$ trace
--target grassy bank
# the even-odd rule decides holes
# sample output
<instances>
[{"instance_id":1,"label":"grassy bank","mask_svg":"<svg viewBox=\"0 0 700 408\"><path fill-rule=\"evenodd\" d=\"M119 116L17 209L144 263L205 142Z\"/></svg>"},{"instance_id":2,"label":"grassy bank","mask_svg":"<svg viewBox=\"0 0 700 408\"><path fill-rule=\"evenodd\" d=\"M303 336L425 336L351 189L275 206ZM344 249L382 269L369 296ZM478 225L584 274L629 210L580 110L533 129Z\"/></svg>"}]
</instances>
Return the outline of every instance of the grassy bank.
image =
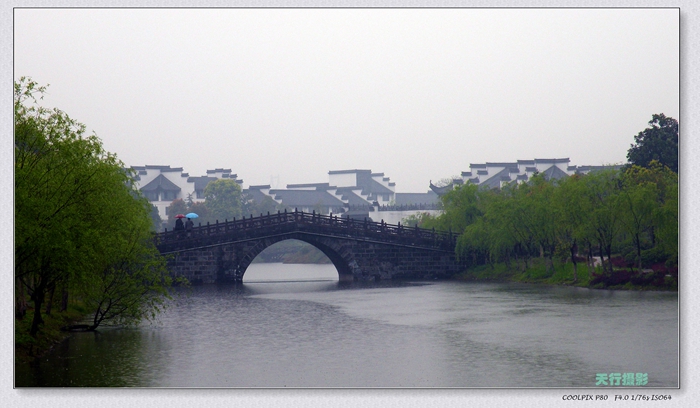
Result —
<instances>
[{"instance_id":1,"label":"grassy bank","mask_svg":"<svg viewBox=\"0 0 700 408\"><path fill-rule=\"evenodd\" d=\"M81 305L75 304L71 304L65 312L53 311L50 315L42 314L44 322L37 334L36 338L29 336L29 330L31 325L34 312L34 308L29 308L26 315L21 319L15 319L15 325L14 329L15 339L15 359L19 362L27 361L28 362L47 353L56 345L65 339L69 333L59 330L63 327L83 320L88 313Z\"/></svg>"},{"instance_id":2,"label":"grassy bank","mask_svg":"<svg viewBox=\"0 0 700 408\"><path fill-rule=\"evenodd\" d=\"M677 290L677 276L669 276L663 273L656 272L652 274L642 274L626 269L615 269L613 275L604 274L599 266L591 275L588 266L584 263L579 263L577 270L577 280L574 282L574 271L573 264L569 262L563 263L555 261L553 270L548 271L544 259L539 258L530 260L528 269L523 270L523 263L506 265L505 263L496 263L492 265L483 265L471 268L457 275L456 279L475 281L489 281L535 283L553 285L565 285L601 289L630 290Z\"/></svg>"}]
</instances>

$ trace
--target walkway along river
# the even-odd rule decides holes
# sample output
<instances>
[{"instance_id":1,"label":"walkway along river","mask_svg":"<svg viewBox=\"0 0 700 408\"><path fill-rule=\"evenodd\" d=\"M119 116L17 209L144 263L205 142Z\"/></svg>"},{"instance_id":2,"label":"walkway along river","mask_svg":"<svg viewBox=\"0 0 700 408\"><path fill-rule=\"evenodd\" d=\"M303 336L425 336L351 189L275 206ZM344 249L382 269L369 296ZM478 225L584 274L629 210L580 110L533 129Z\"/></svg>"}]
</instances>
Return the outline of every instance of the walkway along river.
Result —
<instances>
[{"instance_id":1,"label":"walkway along river","mask_svg":"<svg viewBox=\"0 0 700 408\"><path fill-rule=\"evenodd\" d=\"M132 329L103 329L96 333L76 333L33 367L16 366L16 386L242 387L600 387L601 378L640 378L639 387L678 387L678 301L676 292L632 292L517 284L455 282L451 281L339 283L333 265L252 264L241 285L206 285L191 288L191 293L161 315L157 322Z\"/></svg>"}]
</instances>

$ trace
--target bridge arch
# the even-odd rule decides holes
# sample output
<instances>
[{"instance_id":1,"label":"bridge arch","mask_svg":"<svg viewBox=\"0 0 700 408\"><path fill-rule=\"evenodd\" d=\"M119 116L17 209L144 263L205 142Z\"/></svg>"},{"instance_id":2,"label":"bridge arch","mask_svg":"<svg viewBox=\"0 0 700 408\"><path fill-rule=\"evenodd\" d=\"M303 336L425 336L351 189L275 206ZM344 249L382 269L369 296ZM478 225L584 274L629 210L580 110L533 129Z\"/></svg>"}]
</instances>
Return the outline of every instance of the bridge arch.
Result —
<instances>
[{"instance_id":1,"label":"bridge arch","mask_svg":"<svg viewBox=\"0 0 700 408\"><path fill-rule=\"evenodd\" d=\"M460 271L462 266L455 256L456 237L451 232L439 232L369 221L360 221L295 211L231 221L198 227L186 232L178 231L166 231L155 236L156 244L161 254L169 256L168 265L171 275L184 277L194 282L208 283L232 281L241 282L243 275L251 263L263 250L280 241L295 239L305 242L317 248L329 258L339 274L339 280L418 279L431 279L451 276Z\"/></svg>"},{"instance_id":2,"label":"bridge arch","mask_svg":"<svg viewBox=\"0 0 700 408\"><path fill-rule=\"evenodd\" d=\"M357 264L353 254L343 250L342 246L338 245L337 241L322 242L325 240L303 234L293 234L295 235L277 236L259 240L242 255L236 267L235 274L235 280L242 281L246 271L255 258L266 249L280 242L291 240L296 240L304 242L314 247L322 252L331 262L334 266L338 274L339 281L352 281L354 275L352 266Z\"/></svg>"}]
</instances>

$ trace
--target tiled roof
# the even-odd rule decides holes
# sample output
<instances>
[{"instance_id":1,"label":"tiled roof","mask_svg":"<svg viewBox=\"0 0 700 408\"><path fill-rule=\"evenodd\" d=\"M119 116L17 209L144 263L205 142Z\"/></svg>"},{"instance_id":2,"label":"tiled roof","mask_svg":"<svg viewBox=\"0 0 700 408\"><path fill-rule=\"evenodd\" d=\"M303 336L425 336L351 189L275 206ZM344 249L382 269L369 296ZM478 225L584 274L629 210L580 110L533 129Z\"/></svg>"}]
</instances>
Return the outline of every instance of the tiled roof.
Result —
<instances>
[{"instance_id":1,"label":"tiled roof","mask_svg":"<svg viewBox=\"0 0 700 408\"><path fill-rule=\"evenodd\" d=\"M500 188L501 181L504 181L504 176L508 180L510 180L509 169L505 168L492 176L488 179L479 184L482 186L488 187L492 189L496 188Z\"/></svg>"},{"instance_id":2,"label":"tiled roof","mask_svg":"<svg viewBox=\"0 0 700 408\"><path fill-rule=\"evenodd\" d=\"M204 190L204 189L208 183L219 179L215 178L217 177L200 176L198 177L192 177L188 178L187 182L194 182L195 190L196 191L200 191Z\"/></svg>"},{"instance_id":3,"label":"tiled roof","mask_svg":"<svg viewBox=\"0 0 700 408\"><path fill-rule=\"evenodd\" d=\"M183 168L181 167L172 168L168 165L146 165L144 166L131 166L133 169L138 170L159 170L162 172L182 172Z\"/></svg>"},{"instance_id":4,"label":"tiled roof","mask_svg":"<svg viewBox=\"0 0 700 408\"><path fill-rule=\"evenodd\" d=\"M225 173L231 173L232 170L230 169L217 168L215 169L206 171L207 174L220 172ZM231 175L234 177L236 177L236 175Z\"/></svg>"},{"instance_id":5,"label":"tiled roof","mask_svg":"<svg viewBox=\"0 0 700 408\"><path fill-rule=\"evenodd\" d=\"M270 190L270 194L277 200L281 199L283 204L290 207L312 207L316 205L341 207L345 204L342 201L325 191L309 190Z\"/></svg>"},{"instance_id":6,"label":"tiled roof","mask_svg":"<svg viewBox=\"0 0 700 408\"><path fill-rule=\"evenodd\" d=\"M352 170L341 170L329 171L328 175L337 174L350 174L357 173L355 174L366 173L367 175L371 175L371 170L362 170L354 169Z\"/></svg>"},{"instance_id":7,"label":"tiled roof","mask_svg":"<svg viewBox=\"0 0 700 408\"><path fill-rule=\"evenodd\" d=\"M179 191L182 189L176 185L171 181L161 174L153 180L144 186L139 189L142 191L154 191L158 190L165 191Z\"/></svg>"},{"instance_id":8,"label":"tiled roof","mask_svg":"<svg viewBox=\"0 0 700 408\"><path fill-rule=\"evenodd\" d=\"M558 159L535 159L535 162L538 163L569 163L571 159L567 158L560 158Z\"/></svg>"},{"instance_id":9,"label":"tiled roof","mask_svg":"<svg viewBox=\"0 0 700 408\"><path fill-rule=\"evenodd\" d=\"M324 191L333 187L330 187L329 183L305 183L301 184L288 184L286 189L314 188L320 191Z\"/></svg>"},{"instance_id":10,"label":"tiled roof","mask_svg":"<svg viewBox=\"0 0 700 408\"><path fill-rule=\"evenodd\" d=\"M545 170L542 172L544 175L546 180L557 180L566 177L568 177L568 174L556 166L555 167L554 165L549 168Z\"/></svg>"},{"instance_id":11,"label":"tiled roof","mask_svg":"<svg viewBox=\"0 0 700 408\"><path fill-rule=\"evenodd\" d=\"M250 199L251 199L259 203L265 202L263 201L268 198L272 198L265 194L259 189L254 188L250 188L245 190L244 189L243 193L248 195Z\"/></svg>"},{"instance_id":12,"label":"tiled roof","mask_svg":"<svg viewBox=\"0 0 700 408\"><path fill-rule=\"evenodd\" d=\"M453 186L454 182L451 182L450 184L443 186L439 187L435 185L430 182L429 188L437 195L435 196L443 195L452 190L453 190ZM399 193L395 194L398 196Z\"/></svg>"},{"instance_id":13,"label":"tiled roof","mask_svg":"<svg viewBox=\"0 0 700 408\"><path fill-rule=\"evenodd\" d=\"M352 187L344 187L342 188L338 188L336 192L337 197L339 195L343 201L347 201L348 204L352 206L366 205L370 205L371 203L363 198L353 191Z\"/></svg>"},{"instance_id":14,"label":"tiled roof","mask_svg":"<svg viewBox=\"0 0 700 408\"><path fill-rule=\"evenodd\" d=\"M393 192L392 190L380 183L372 179L371 178L369 185L370 191L371 193L380 194L392 194Z\"/></svg>"},{"instance_id":15,"label":"tiled roof","mask_svg":"<svg viewBox=\"0 0 700 408\"><path fill-rule=\"evenodd\" d=\"M516 162L488 162L486 163L487 167L515 167L517 168L518 163Z\"/></svg>"}]
</instances>

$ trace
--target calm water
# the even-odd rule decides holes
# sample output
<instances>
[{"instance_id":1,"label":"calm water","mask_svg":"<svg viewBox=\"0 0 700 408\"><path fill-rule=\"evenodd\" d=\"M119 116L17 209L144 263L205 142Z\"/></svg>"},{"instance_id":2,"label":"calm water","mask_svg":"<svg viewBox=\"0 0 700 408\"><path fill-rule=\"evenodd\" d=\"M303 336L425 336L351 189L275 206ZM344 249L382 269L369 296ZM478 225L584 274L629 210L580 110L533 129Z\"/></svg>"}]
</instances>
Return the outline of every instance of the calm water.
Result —
<instances>
[{"instance_id":1,"label":"calm water","mask_svg":"<svg viewBox=\"0 0 700 408\"><path fill-rule=\"evenodd\" d=\"M648 387L678 387L677 293L605 291L531 285L449 282L351 284L338 283L335 269L329 265L252 264L242 285L193 287L153 324L126 330L105 329L97 333L77 333L33 367L17 366L15 376L18 386L243 387L595 387L596 373L648 373Z\"/></svg>"}]
</instances>

